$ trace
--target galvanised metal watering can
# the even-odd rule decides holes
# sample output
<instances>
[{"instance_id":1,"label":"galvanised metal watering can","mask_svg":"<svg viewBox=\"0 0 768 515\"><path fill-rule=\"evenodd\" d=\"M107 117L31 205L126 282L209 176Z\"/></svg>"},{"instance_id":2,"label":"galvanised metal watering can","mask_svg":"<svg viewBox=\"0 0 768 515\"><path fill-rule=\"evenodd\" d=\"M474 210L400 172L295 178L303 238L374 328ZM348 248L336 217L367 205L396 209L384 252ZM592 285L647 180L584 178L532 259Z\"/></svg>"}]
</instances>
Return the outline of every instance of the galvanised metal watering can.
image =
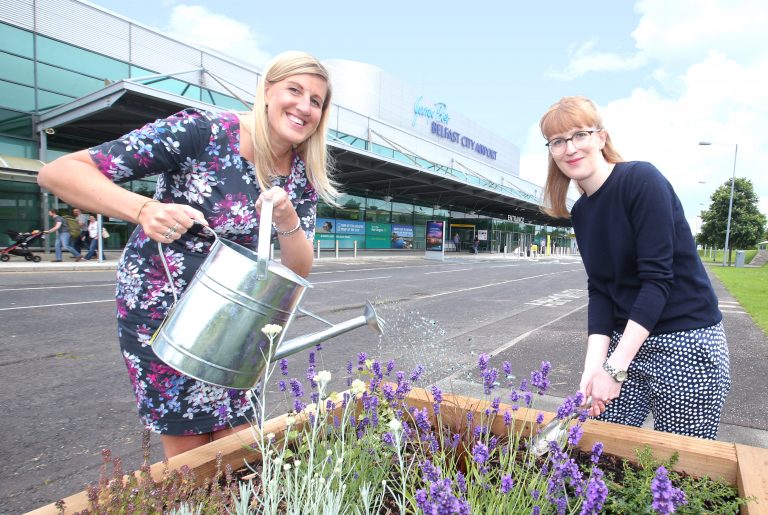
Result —
<instances>
[{"instance_id":1,"label":"galvanised metal watering can","mask_svg":"<svg viewBox=\"0 0 768 515\"><path fill-rule=\"evenodd\" d=\"M238 389L251 389L260 381L268 363L278 360L365 324L382 333L384 324L368 301L363 315L335 325L300 308L305 291L312 287L309 282L281 264L269 259L269 249L272 221L272 200L266 198L262 206L257 253L231 241L218 238L210 228L204 228L216 238L210 252L181 298L174 303L161 326L151 339L152 349L163 362L189 376L211 384ZM299 311L329 324L326 330L282 341L291 322ZM278 324L284 329L275 337L271 350L269 338L261 330L268 324ZM172 288L172 278L164 258L163 262ZM164 256L162 246L158 242L159 255Z\"/></svg>"}]
</instances>

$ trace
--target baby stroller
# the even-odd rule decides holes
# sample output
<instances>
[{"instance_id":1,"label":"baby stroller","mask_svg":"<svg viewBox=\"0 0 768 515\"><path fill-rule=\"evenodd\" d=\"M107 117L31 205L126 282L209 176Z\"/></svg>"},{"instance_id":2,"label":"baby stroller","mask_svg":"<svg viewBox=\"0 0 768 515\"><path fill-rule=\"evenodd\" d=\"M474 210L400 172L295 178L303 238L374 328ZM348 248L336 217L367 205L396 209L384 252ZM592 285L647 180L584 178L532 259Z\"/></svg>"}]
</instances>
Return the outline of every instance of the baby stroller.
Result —
<instances>
[{"instance_id":1,"label":"baby stroller","mask_svg":"<svg viewBox=\"0 0 768 515\"><path fill-rule=\"evenodd\" d=\"M41 262L41 257L32 253L29 249L29 244L33 242L39 238L44 237L44 232L37 230L30 232L20 232L13 230L8 230L4 232L16 242L5 249L0 250L0 261L4 262L9 261L11 255L22 256L28 261Z\"/></svg>"}]
</instances>

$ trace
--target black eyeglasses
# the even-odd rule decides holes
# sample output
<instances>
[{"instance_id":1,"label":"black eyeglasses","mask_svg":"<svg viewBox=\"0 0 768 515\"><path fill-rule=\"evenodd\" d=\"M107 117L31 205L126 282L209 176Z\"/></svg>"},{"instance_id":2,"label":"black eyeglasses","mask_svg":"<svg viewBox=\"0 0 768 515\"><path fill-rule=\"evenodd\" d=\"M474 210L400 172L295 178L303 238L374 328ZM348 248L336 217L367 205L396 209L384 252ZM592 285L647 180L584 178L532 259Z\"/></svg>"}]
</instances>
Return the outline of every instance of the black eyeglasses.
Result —
<instances>
[{"instance_id":1,"label":"black eyeglasses","mask_svg":"<svg viewBox=\"0 0 768 515\"><path fill-rule=\"evenodd\" d=\"M592 130L584 130L575 132L570 138L558 138L548 141L546 145L553 156L558 156L563 154L566 150L568 141L572 142L576 149L581 149L587 145L591 140L592 134L602 131L604 129L596 129Z\"/></svg>"}]
</instances>

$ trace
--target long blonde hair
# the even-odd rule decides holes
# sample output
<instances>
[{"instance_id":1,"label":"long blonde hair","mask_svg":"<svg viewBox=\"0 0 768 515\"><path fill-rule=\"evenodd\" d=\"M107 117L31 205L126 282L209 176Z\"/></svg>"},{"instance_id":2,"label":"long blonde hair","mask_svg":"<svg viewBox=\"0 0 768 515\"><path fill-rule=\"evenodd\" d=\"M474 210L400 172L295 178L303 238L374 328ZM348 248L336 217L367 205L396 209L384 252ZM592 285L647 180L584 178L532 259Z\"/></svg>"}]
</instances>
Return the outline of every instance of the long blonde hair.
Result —
<instances>
[{"instance_id":1,"label":"long blonde hair","mask_svg":"<svg viewBox=\"0 0 768 515\"><path fill-rule=\"evenodd\" d=\"M597 129L604 129L603 121L594 103L586 97L580 96L569 96L562 98L550 107L540 120L540 127L542 134L547 141L552 134L565 132L574 128L585 127L593 127ZM544 211L551 216L561 218L569 218L570 214L567 207L567 195L571 180L560 170L551 154L548 154L548 174L544 189ZM620 155L613 146L609 133L606 132L606 138L602 153L605 160L609 163L616 163L624 161Z\"/></svg>"},{"instance_id":2,"label":"long blonde hair","mask_svg":"<svg viewBox=\"0 0 768 515\"><path fill-rule=\"evenodd\" d=\"M273 84L295 75L304 74L317 75L327 82L327 93L322 107L320 120L315 132L295 149L304 161L306 165L307 178L318 194L326 201L333 204L334 198L339 195L334 182L330 176L331 163L326 144L326 134L332 94L329 73L319 60L307 53L298 51L287 51L276 56L267 65L257 87L253 110L240 117L242 126L250 133L253 152L253 159L259 184L263 191L271 187L270 174L276 171L277 157L269 139L269 124L266 109L265 91L268 84Z\"/></svg>"}]
</instances>

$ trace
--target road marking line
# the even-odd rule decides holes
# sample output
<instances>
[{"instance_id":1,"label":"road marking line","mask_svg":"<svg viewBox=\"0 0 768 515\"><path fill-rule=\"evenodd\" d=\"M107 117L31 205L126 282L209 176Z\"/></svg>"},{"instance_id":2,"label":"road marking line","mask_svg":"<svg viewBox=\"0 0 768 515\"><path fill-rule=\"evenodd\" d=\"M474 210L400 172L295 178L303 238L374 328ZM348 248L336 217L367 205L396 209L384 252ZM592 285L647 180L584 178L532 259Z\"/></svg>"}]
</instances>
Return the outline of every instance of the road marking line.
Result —
<instances>
[{"instance_id":1,"label":"road marking line","mask_svg":"<svg viewBox=\"0 0 768 515\"><path fill-rule=\"evenodd\" d=\"M331 281L313 282L312 285L323 284L329 284L345 282L349 282L362 281L380 279L387 279L393 276L381 276L379 277L371 277L367 278L351 279Z\"/></svg>"},{"instance_id":2,"label":"road marking line","mask_svg":"<svg viewBox=\"0 0 768 515\"><path fill-rule=\"evenodd\" d=\"M432 272L428 272L424 273L424 275L437 274L444 273L448 273L462 271L472 270L472 268L465 268L463 269L456 269L440 271Z\"/></svg>"},{"instance_id":3,"label":"road marking line","mask_svg":"<svg viewBox=\"0 0 768 515\"><path fill-rule=\"evenodd\" d=\"M409 266L394 266L392 267L384 267L361 269L341 270L318 272L313 272L309 275L333 274L338 273L360 272L363 271L373 271L394 269L417 268Z\"/></svg>"},{"instance_id":4,"label":"road marking line","mask_svg":"<svg viewBox=\"0 0 768 515\"><path fill-rule=\"evenodd\" d=\"M19 291L35 290L56 289L76 288L99 287L110 286L115 287L116 282L112 282L108 283L89 285L80 285L58 286L37 287L19 288L14 288L0 289L0 292Z\"/></svg>"},{"instance_id":5,"label":"road marking line","mask_svg":"<svg viewBox=\"0 0 768 515\"><path fill-rule=\"evenodd\" d=\"M539 278L573 272L572 270L567 270L563 271L560 271L513 279L481 285L455 290L451 290L428 295L421 296L413 299L405 299L404 302L418 301L456 293L462 293L488 287L493 287L526 280Z\"/></svg>"},{"instance_id":6,"label":"road marking line","mask_svg":"<svg viewBox=\"0 0 768 515\"><path fill-rule=\"evenodd\" d=\"M63 303L44 305L25 306L4 308L0 308L0 311L18 310L25 309L29 309L42 308L64 306L80 305L96 303L115 302L115 298L110 298L112 299L105 300L87 301L67 303Z\"/></svg>"},{"instance_id":7,"label":"road marking line","mask_svg":"<svg viewBox=\"0 0 768 515\"><path fill-rule=\"evenodd\" d=\"M573 314L574 313L587 307L589 304L584 304L556 318L528 331L518 336L506 343L487 353L492 356L497 356L502 352L511 348L519 342L536 332ZM439 382L448 381L455 379L466 372L470 367L460 369L453 373L437 381Z\"/></svg>"}]
</instances>

